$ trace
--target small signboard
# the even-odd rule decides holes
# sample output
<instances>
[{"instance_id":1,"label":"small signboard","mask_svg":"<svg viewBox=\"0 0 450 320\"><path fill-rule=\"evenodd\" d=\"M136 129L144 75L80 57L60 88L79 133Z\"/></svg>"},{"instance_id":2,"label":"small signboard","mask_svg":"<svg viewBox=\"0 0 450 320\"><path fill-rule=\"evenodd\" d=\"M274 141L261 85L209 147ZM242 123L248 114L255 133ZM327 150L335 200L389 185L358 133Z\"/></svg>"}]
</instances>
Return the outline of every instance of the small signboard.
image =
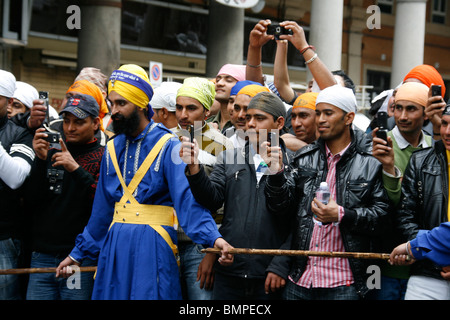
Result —
<instances>
[{"instance_id":1,"label":"small signboard","mask_svg":"<svg viewBox=\"0 0 450 320\"><path fill-rule=\"evenodd\" d=\"M151 61L150 62L150 66L149 71L150 81L152 85L152 86L156 87L160 86L162 82L163 72L163 67L162 63Z\"/></svg>"}]
</instances>

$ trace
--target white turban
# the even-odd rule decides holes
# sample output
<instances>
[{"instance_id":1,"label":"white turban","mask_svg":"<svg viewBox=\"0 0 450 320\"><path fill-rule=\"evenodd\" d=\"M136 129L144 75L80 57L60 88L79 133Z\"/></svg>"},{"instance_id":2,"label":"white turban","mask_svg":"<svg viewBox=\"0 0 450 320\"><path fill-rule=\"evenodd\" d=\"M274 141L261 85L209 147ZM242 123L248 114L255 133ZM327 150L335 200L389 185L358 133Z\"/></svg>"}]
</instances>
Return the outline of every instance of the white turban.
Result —
<instances>
[{"instance_id":1,"label":"white turban","mask_svg":"<svg viewBox=\"0 0 450 320\"><path fill-rule=\"evenodd\" d=\"M317 97L316 102L316 107L320 103L327 103L337 107L341 109L345 112L357 112L357 103L356 98L353 92L350 88L343 87L339 85L334 85L321 90Z\"/></svg>"},{"instance_id":2,"label":"white turban","mask_svg":"<svg viewBox=\"0 0 450 320\"><path fill-rule=\"evenodd\" d=\"M176 97L178 89L180 88L182 84L177 82L164 82L154 90L154 93L150 103L153 109L158 109L165 108L171 112L176 112Z\"/></svg>"},{"instance_id":3,"label":"white turban","mask_svg":"<svg viewBox=\"0 0 450 320\"><path fill-rule=\"evenodd\" d=\"M7 71L3 70L0 70L0 95L9 98L13 97L15 89L16 89L16 80L15 76L11 73Z\"/></svg>"},{"instance_id":4,"label":"white turban","mask_svg":"<svg viewBox=\"0 0 450 320\"><path fill-rule=\"evenodd\" d=\"M32 86L27 83L19 81L17 81L16 84L16 89L14 93L13 97L23 103L26 107L30 109L33 105L33 100L35 100L39 99L39 95L37 90Z\"/></svg>"}]
</instances>

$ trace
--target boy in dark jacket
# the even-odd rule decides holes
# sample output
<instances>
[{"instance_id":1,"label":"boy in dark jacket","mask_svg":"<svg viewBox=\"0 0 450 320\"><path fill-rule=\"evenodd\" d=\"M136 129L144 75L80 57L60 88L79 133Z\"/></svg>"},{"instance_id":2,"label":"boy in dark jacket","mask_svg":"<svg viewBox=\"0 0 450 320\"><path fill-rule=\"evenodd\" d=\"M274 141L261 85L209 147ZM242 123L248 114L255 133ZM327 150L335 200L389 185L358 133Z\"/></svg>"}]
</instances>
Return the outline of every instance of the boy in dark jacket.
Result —
<instances>
[{"instance_id":1,"label":"boy in dark jacket","mask_svg":"<svg viewBox=\"0 0 450 320\"><path fill-rule=\"evenodd\" d=\"M264 188L270 170L267 166L263 156L268 143L268 132L275 133L276 137L270 140L270 143L285 151L284 143L279 138L279 131L284 127L285 107L279 98L268 92L260 92L249 103L246 116L248 140L244 148L238 148L221 153L209 178L197 161L198 147L196 140L193 145L184 137L180 155L187 164L186 174L193 194L197 201L212 211L216 210L224 204L224 217L219 231L236 247L268 249L281 249L289 232L290 220L272 215L267 209ZM285 284L287 269L277 263L279 257L265 255L236 255L231 266L220 266L216 264L214 278L213 299L275 299L280 297L280 290ZM285 157L283 162L288 163Z\"/></svg>"}]
</instances>

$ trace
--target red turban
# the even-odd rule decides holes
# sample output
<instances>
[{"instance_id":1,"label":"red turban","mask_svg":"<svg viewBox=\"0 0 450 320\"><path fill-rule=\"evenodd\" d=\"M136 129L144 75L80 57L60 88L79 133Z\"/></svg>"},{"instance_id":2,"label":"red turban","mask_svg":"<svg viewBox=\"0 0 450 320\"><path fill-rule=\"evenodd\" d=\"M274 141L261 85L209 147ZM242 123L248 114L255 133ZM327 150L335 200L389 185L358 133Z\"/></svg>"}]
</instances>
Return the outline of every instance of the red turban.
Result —
<instances>
[{"instance_id":1,"label":"red turban","mask_svg":"<svg viewBox=\"0 0 450 320\"><path fill-rule=\"evenodd\" d=\"M403 81L410 79L416 79L423 83L429 87L433 84L437 85L441 85L442 96L445 96L446 87L442 78L438 71L434 67L429 65L424 64L415 67L406 75Z\"/></svg>"}]
</instances>

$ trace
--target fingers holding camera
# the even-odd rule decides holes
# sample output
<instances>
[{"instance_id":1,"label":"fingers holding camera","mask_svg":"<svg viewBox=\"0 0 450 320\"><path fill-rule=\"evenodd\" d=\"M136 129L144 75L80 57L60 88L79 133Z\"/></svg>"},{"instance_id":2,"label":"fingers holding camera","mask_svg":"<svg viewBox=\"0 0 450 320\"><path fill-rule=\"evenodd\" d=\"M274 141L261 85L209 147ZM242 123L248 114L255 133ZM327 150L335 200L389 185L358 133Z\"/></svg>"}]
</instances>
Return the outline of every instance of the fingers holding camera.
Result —
<instances>
[{"instance_id":1,"label":"fingers holding camera","mask_svg":"<svg viewBox=\"0 0 450 320\"><path fill-rule=\"evenodd\" d=\"M79 168L79 165L74 159L68 150L63 140L60 137L59 142L61 146L61 152L56 152L52 157L53 167L62 166L69 172L73 172Z\"/></svg>"},{"instance_id":2,"label":"fingers holding camera","mask_svg":"<svg viewBox=\"0 0 450 320\"><path fill-rule=\"evenodd\" d=\"M444 110L446 106L446 104L444 100L441 95L433 95L432 90L433 85L432 87L431 85L429 92L426 108L425 106L425 114L428 119L429 119L433 126L433 132L439 132L440 130L442 113Z\"/></svg>"},{"instance_id":3,"label":"fingers holding camera","mask_svg":"<svg viewBox=\"0 0 450 320\"><path fill-rule=\"evenodd\" d=\"M33 105L30 110L30 116L27 122L28 127L31 129L35 129L40 127L45 120L46 116L47 108L42 100L36 99L38 100L33 100Z\"/></svg>"},{"instance_id":4,"label":"fingers holding camera","mask_svg":"<svg viewBox=\"0 0 450 320\"><path fill-rule=\"evenodd\" d=\"M46 160L47 158L48 150L50 145L48 141L46 141L47 136L48 136L45 129L44 128L40 128L36 130L33 140L32 145L33 143L33 148L35 152L37 157L42 160Z\"/></svg>"},{"instance_id":5,"label":"fingers holding camera","mask_svg":"<svg viewBox=\"0 0 450 320\"><path fill-rule=\"evenodd\" d=\"M279 146L275 146L271 147L269 142L266 141L261 144L261 155L265 163L267 164L268 168L270 174L275 174L279 172L283 169L282 152L281 148Z\"/></svg>"},{"instance_id":6,"label":"fingers holding camera","mask_svg":"<svg viewBox=\"0 0 450 320\"><path fill-rule=\"evenodd\" d=\"M293 34L289 35L288 34L280 35L280 39L283 39L288 40L300 51L308 46L308 42L306 41L306 37L304 31L304 29L295 22L293 21L285 21L280 23L280 26L284 27L287 30L291 30Z\"/></svg>"},{"instance_id":7,"label":"fingers holding camera","mask_svg":"<svg viewBox=\"0 0 450 320\"><path fill-rule=\"evenodd\" d=\"M266 19L268 20L260 20L254 27L250 33L249 40L249 45L252 47L261 47L268 42L268 41L273 39L275 37L272 35L268 35L267 32L267 27L271 24L271 20Z\"/></svg>"},{"instance_id":8,"label":"fingers holding camera","mask_svg":"<svg viewBox=\"0 0 450 320\"><path fill-rule=\"evenodd\" d=\"M377 132L379 131L379 128L375 128L372 132L372 139L373 137L372 144L373 142L372 150L372 154L382 165L384 171L392 175L395 175L394 152L392 146L392 140L390 136L386 136L387 141L377 136Z\"/></svg>"},{"instance_id":9,"label":"fingers holding camera","mask_svg":"<svg viewBox=\"0 0 450 320\"><path fill-rule=\"evenodd\" d=\"M185 164L186 162L190 174L193 175L199 172L200 170L199 164L198 161L199 147L197 142L194 138L192 143L189 138L183 136L180 138L181 142L180 153L180 157Z\"/></svg>"}]
</instances>

